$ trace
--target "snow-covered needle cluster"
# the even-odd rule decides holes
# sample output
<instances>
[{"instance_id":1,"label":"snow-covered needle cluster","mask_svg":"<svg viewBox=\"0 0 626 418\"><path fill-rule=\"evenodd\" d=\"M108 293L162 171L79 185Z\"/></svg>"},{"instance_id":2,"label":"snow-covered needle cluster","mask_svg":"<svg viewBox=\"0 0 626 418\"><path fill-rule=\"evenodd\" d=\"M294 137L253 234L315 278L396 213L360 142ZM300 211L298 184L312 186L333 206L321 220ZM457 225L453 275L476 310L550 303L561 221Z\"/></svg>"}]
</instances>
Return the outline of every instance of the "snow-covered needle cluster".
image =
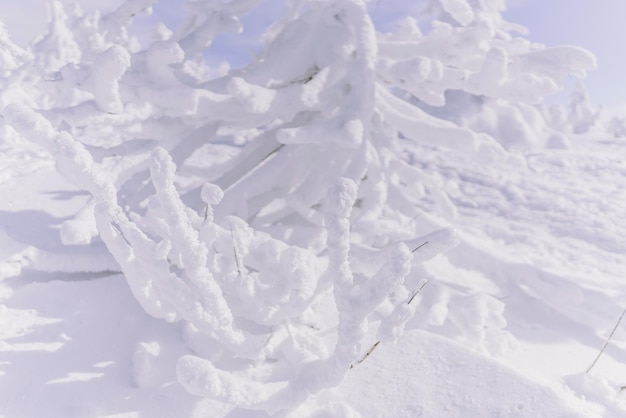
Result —
<instances>
[{"instance_id":1,"label":"snow-covered needle cluster","mask_svg":"<svg viewBox=\"0 0 626 418\"><path fill-rule=\"evenodd\" d=\"M592 55L576 47L545 48L512 35L521 29L502 20L502 0L445 0L427 2L426 14L404 19L393 33L378 34L367 2L362 0L286 1L285 15L267 28L259 53L242 69L211 68L203 58L221 32L242 32L240 17L261 7L261 0L186 0L187 17L177 29L156 25L152 40L143 45L131 35L134 16L149 13L155 0L128 0L109 15L87 14L52 3L49 32L23 51L0 32L0 105L5 108L2 134L15 140L19 135L48 149L62 175L92 195L89 203L60 229L64 244L93 246L101 240L120 266L138 302L153 316L183 323L190 354L178 361L178 380L190 392L269 412L292 408L312 394L336 384L376 341L387 342L400 336L419 301L411 302L421 279L411 274L411 264L418 264L455 244L452 230L420 231L416 219L424 216L415 202L432 198L440 215L455 216L444 182L411 164L399 144L411 140L486 163L504 157L505 149L533 146L554 136L535 104L558 88L560 79L569 74L581 76L595 65Z\"/></svg>"}]
</instances>

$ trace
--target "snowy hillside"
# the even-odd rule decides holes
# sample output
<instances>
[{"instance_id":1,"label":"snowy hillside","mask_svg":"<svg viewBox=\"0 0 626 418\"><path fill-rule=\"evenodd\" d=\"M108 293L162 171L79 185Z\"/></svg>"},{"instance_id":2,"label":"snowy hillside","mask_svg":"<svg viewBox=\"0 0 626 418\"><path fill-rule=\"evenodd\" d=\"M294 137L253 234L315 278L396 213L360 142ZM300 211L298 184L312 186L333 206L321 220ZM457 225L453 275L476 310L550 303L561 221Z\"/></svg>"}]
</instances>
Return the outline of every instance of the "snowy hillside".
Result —
<instances>
[{"instance_id":1,"label":"snowy hillside","mask_svg":"<svg viewBox=\"0 0 626 418\"><path fill-rule=\"evenodd\" d=\"M615 417L626 416L626 332L618 321L626 306L626 282L623 278L626 150L620 118L602 119L579 83L568 104L548 106L541 102L570 76L582 79L595 65L593 54L577 46L548 47L525 40L523 29L502 19L504 1L431 0L402 20L382 25L372 5L360 0L270 2L276 20L265 23L251 58L236 67L216 63L226 38L249 42L248 24L257 32L266 2L254 0L188 0L179 23L163 22L145 32L153 0L127 0L111 13L88 13L53 2L48 32L23 49L0 31L0 304L0 418L59 417L371 418L456 417Z\"/></svg>"}]
</instances>

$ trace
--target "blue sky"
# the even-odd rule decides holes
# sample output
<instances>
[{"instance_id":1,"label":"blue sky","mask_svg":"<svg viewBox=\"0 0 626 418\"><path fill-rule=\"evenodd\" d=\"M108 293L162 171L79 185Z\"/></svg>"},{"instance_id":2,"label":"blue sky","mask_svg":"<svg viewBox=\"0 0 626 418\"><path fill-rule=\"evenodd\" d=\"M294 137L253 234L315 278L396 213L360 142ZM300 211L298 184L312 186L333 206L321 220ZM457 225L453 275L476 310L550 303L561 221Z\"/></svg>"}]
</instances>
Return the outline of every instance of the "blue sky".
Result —
<instances>
[{"instance_id":1,"label":"blue sky","mask_svg":"<svg viewBox=\"0 0 626 418\"><path fill-rule=\"evenodd\" d=\"M528 39L548 45L576 45L584 47L595 54L598 62L598 69L590 73L586 81L593 102L609 106L616 106L626 103L626 0L514 0L508 2L508 9L505 16L508 20L526 26L529 30Z\"/></svg>"},{"instance_id":2,"label":"blue sky","mask_svg":"<svg viewBox=\"0 0 626 418\"><path fill-rule=\"evenodd\" d=\"M617 107L626 103L626 53L623 46L626 42L626 0L509 0L505 15L508 20L526 26L530 31L527 37L532 40L549 46L566 44L583 46L593 52L597 57L599 68L590 74L586 82L594 103ZM45 0L20 0L19 2L7 1L0 1L0 20L5 22L7 28L18 43L24 44L35 35L43 31L46 19ZM382 17L394 18L398 11L418 4L417 0L376 0L375 5L375 13ZM88 11L99 7L112 8L122 0L77 0ZM236 54L247 54L251 46L236 40L228 58L236 64L243 62ZM250 21L249 39L257 36L265 22ZM165 0L155 11L166 16L168 2L173 0ZM276 7L270 7L280 1L276 0L268 0L264 6L265 10L276 12ZM225 46L235 39L227 36L220 40ZM62 0L64 4L70 0Z\"/></svg>"}]
</instances>

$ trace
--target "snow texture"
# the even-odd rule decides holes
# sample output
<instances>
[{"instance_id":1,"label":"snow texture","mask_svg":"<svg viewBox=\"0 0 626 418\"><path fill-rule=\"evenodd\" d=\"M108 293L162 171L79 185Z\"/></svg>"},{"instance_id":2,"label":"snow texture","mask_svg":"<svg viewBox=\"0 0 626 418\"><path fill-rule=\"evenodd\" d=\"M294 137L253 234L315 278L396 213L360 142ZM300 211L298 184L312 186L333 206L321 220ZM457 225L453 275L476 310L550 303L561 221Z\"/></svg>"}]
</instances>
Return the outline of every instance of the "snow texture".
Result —
<instances>
[{"instance_id":1,"label":"snow texture","mask_svg":"<svg viewBox=\"0 0 626 418\"><path fill-rule=\"evenodd\" d=\"M546 47L520 37L523 29L502 19L503 0L429 0L418 14L404 18L388 34L377 31L373 4L362 0L290 0L254 46L254 54L241 68L211 67L209 57L227 37L245 42L248 26L270 6L259 0L195 0L169 6L183 16L175 28L160 22L149 40L135 38L133 30L159 5L153 0L125 0L109 13L89 13L52 1L48 31L22 50L0 26L0 159L6 171L0 177L0 190L13 199L0 204L0 375L17 383L0 382L0 413L7 416L151 416L280 417L621 416L626 409L615 377L576 372L599 345L622 300L622 192L624 119L617 117L598 140L600 117L580 83L567 106L546 107L541 100L560 89L564 77L582 77L596 66L592 53L575 46ZM537 359L554 359L554 367L541 377ZM615 367L623 358L619 346L606 355ZM563 363L562 352L576 352L576 365Z\"/></svg>"}]
</instances>

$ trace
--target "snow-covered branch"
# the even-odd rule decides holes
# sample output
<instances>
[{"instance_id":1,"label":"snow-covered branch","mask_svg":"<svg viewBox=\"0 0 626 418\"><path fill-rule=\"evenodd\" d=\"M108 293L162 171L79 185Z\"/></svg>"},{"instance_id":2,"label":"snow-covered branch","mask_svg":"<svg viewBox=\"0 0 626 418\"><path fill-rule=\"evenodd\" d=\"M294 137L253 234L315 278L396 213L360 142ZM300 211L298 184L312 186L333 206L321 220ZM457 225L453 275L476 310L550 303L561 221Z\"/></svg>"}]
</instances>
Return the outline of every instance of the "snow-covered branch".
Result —
<instances>
[{"instance_id":1,"label":"snow-covered branch","mask_svg":"<svg viewBox=\"0 0 626 418\"><path fill-rule=\"evenodd\" d=\"M26 52L16 47L0 31L1 96L6 126L49 151L60 173L92 196L81 213L61 226L64 243L77 245L100 239L118 263L139 303L149 314L173 322L182 321L190 353L178 361L178 381L192 393L271 412L296 406L310 395L335 384L377 344L398 339L415 310L411 263L418 264L455 245L455 236L448 228L422 237L414 219L425 215L416 203L426 196L437 202L433 210L446 218L454 215L446 184L412 164L399 146L404 140L486 161L504 155L504 148L522 148L549 129L534 104L556 89L566 74L582 75L596 64L589 52L573 47L545 48L511 35L517 28L502 20L499 1L440 0L431 4L436 17L428 31L421 31L415 18L406 18L394 33L378 34L364 0L292 1L286 16L267 29L262 50L243 69L211 69L201 58L221 32L241 32L240 16L256 10L259 0L188 0L188 16L174 32L161 26L150 45L142 45L129 34L135 14L150 12L153 0L128 0L109 15L87 15L76 9L68 15L59 2L53 2L50 30ZM28 95L19 97L10 87L17 82Z\"/></svg>"}]
</instances>

